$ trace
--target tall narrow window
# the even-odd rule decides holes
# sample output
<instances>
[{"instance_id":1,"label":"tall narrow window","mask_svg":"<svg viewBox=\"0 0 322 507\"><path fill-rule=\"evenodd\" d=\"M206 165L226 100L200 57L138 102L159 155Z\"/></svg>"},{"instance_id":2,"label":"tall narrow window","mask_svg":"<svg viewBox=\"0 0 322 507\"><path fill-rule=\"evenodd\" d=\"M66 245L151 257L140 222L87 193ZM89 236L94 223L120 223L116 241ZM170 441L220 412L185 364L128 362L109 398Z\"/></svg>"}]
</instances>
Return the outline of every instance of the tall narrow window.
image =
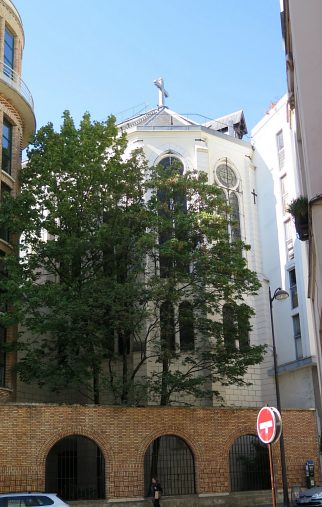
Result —
<instances>
[{"instance_id":1,"label":"tall narrow window","mask_svg":"<svg viewBox=\"0 0 322 507\"><path fill-rule=\"evenodd\" d=\"M168 249L170 240L175 236L179 241L185 239L185 231L181 224L180 215L187 212L187 201L185 192L178 189L174 190L170 186L158 190L159 212L160 223L159 230L159 242L160 252L159 257L160 271L160 275L163 279L169 276L175 261L171 247ZM166 177L175 174L183 175L183 166L179 159L172 156L168 156L160 161L159 165L163 167ZM182 263L182 268L185 272L188 269L186 263ZM173 217L173 221L171 221L171 214Z\"/></svg>"},{"instance_id":2,"label":"tall narrow window","mask_svg":"<svg viewBox=\"0 0 322 507\"><path fill-rule=\"evenodd\" d=\"M233 241L241 239L240 223L240 219L239 208L238 198L235 192L230 192L229 197L229 204L231 208L231 216L230 214L231 222L230 228L231 234L231 240Z\"/></svg>"},{"instance_id":3,"label":"tall narrow window","mask_svg":"<svg viewBox=\"0 0 322 507\"><path fill-rule=\"evenodd\" d=\"M301 333L300 318L298 314L292 317L293 323L293 327L295 344L296 358L299 359L303 358L302 342L301 337Z\"/></svg>"},{"instance_id":4,"label":"tall narrow window","mask_svg":"<svg viewBox=\"0 0 322 507\"><path fill-rule=\"evenodd\" d=\"M215 175L217 180L220 185L226 189L222 191L223 196L227 196L228 203L231 209L230 213L228 217L230 222L229 227L228 226L231 241L235 241L241 239L240 218L240 213L238 197L236 192L238 185L238 179L236 174L232 167L230 167L226 158L225 162L218 165L215 171Z\"/></svg>"},{"instance_id":5,"label":"tall narrow window","mask_svg":"<svg viewBox=\"0 0 322 507\"><path fill-rule=\"evenodd\" d=\"M1 190L0 203L4 201L2 200L5 200L6 196L10 194L12 189L2 182L1 183ZM3 224L4 225L0 226L0 238L6 241L7 242L9 242L9 229Z\"/></svg>"},{"instance_id":6,"label":"tall narrow window","mask_svg":"<svg viewBox=\"0 0 322 507\"><path fill-rule=\"evenodd\" d=\"M293 229L291 220L287 220L284 224L285 237L286 249L287 259L290 260L294 258L294 254L293 235Z\"/></svg>"},{"instance_id":7,"label":"tall narrow window","mask_svg":"<svg viewBox=\"0 0 322 507\"><path fill-rule=\"evenodd\" d=\"M285 162L285 156L284 143L283 132L281 129L276 135L277 152L278 156L278 161L280 170L284 168Z\"/></svg>"},{"instance_id":8,"label":"tall narrow window","mask_svg":"<svg viewBox=\"0 0 322 507\"><path fill-rule=\"evenodd\" d=\"M14 36L10 30L6 27L5 31L4 44L4 74L11 78L13 78L14 61Z\"/></svg>"},{"instance_id":9,"label":"tall narrow window","mask_svg":"<svg viewBox=\"0 0 322 507\"><path fill-rule=\"evenodd\" d=\"M168 301L166 301L161 304L160 311L160 330L161 346L163 350L166 349L174 352L176 348L175 343L175 329L174 310L173 305Z\"/></svg>"},{"instance_id":10,"label":"tall narrow window","mask_svg":"<svg viewBox=\"0 0 322 507\"><path fill-rule=\"evenodd\" d=\"M237 332L237 326L235 313L234 308L232 304L226 303L223 307L223 333L224 343L227 348L236 348Z\"/></svg>"},{"instance_id":11,"label":"tall narrow window","mask_svg":"<svg viewBox=\"0 0 322 507\"><path fill-rule=\"evenodd\" d=\"M6 341L6 330L4 327L0 326L0 386L5 386L5 374L6 356L5 352L2 349L1 345L5 343Z\"/></svg>"},{"instance_id":12,"label":"tall narrow window","mask_svg":"<svg viewBox=\"0 0 322 507\"><path fill-rule=\"evenodd\" d=\"M193 309L191 303L186 301L179 304L179 320L180 342L180 347L181 351L193 350L194 346L194 326Z\"/></svg>"},{"instance_id":13,"label":"tall narrow window","mask_svg":"<svg viewBox=\"0 0 322 507\"><path fill-rule=\"evenodd\" d=\"M241 351L246 351L249 347L249 333L251 328L250 326L249 315L245 308L245 304L237 305L226 303L223 307L223 337L226 348L237 348Z\"/></svg>"},{"instance_id":14,"label":"tall narrow window","mask_svg":"<svg viewBox=\"0 0 322 507\"><path fill-rule=\"evenodd\" d=\"M11 175L12 157L12 132L13 128L11 124L4 118L2 130L2 170Z\"/></svg>"},{"instance_id":15,"label":"tall narrow window","mask_svg":"<svg viewBox=\"0 0 322 507\"><path fill-rule=\"evenodd\" d=\"M298 293L297 288L296 275L295 268L294 268L289 271L289 283L291 298L291 302L292 308L296 308L298 305Z\"/></svg>"},{"instance_id":16,"label":"tall narrow window","mask_svg":"<svg viewBox=\"0 0 322 507\"><path fill-rule=\"evenodd\" d=\"M288 204L288 198L287 179L287 175L284 175L280 180L281 189L282 209L283 214L284 216L287 212Z\"/></svg>"}]
</instances>

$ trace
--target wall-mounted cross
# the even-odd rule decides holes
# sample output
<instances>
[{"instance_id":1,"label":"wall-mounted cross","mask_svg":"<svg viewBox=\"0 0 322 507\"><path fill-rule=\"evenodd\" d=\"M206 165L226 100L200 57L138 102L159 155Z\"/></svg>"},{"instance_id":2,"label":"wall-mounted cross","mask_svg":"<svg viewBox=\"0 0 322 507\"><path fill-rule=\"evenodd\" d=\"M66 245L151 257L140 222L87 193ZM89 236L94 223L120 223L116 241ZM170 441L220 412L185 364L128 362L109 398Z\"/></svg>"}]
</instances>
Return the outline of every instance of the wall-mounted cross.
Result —
<instances>
[{"instance_id":1,"label":"wall-mounted cross","mask_svg":"<svg viewBox=\"0 0 322 507\"><path fill-rule=\"evenodd\" d=\"M256 190L254 188L253 191L251 192L252 196L253 194L254 204L256 204L256 198L258 194L254 191Z\"/></svg>"}]
</instances>

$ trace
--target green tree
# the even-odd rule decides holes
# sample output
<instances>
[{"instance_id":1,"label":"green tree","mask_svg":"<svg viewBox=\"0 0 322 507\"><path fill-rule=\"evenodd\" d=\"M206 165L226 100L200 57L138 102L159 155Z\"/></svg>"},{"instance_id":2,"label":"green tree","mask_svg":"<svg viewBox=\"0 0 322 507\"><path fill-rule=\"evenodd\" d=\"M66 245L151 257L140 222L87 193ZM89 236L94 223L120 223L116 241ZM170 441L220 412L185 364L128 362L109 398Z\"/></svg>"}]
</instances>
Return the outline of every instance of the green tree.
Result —
<instances>
[{"instance_id":1,"label":"green tree","mask_svg":"<svg viewBox=\"0 0 322 507\"><path fill-rule=\"evenodd\" d=\"M51 123L40 129L28 154L28 162L21 172L21 192L16 198L6 195L0 208L0 223L9 227L12 238L20 237L11 254L2 259L7 276L0 280L0 303L8 305L0 317L2 326L20 324L22 331L15 346L21 351L16 370L24 382L36 382L57 392L69 387L80 390L96 403L100 403L103 395L120 404L144 403L153 398L163 405L169 404L184 394L201 397L213 391L213 384L242 384L248 367L261 361L264 348L248 345L249 320L254 311L247 305L247 295L255 293L259 285L255 274L249 270L243 253L249 248L240 241L230 241L227 226L231 220L230 211L219 189L208 184L205 174L184 173L176 161L148 169L140 151L125 156L126 138L119 135L113 117L102 123L94 122L85 114L78 129L67 111L60 132L55 132ZM222 311L224 303L232 306L236 325L231 327L241 347L225 345ZM176 345L180 335L181 349Z\"/></svg>"}]
</instances>

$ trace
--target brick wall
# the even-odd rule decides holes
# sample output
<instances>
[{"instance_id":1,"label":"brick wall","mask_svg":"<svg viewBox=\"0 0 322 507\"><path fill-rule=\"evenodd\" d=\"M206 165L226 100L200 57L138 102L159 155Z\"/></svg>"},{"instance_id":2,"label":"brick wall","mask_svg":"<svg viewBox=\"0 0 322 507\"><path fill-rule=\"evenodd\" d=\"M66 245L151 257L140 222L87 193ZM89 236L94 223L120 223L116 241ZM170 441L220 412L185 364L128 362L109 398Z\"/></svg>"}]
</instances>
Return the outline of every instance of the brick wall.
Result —
<instances>
[{"instance_id":1,"label":"brick wall","mask_svg":"<svg viewBox=\"0 0 322 507\"><path fill-rule=\"evenodd\" d=\"M196 485L197 493L220 493L229 491L229 449L236 438L242 435L256 432L257 409L179 408L150 407L146 408L127 408L100 406L59 405L29 405L8 404L0 406L0 491L44 490L46 457L52 446L63 437L75 434L90 438L99 446L105 458L106 465L106 490L108 498L140 497L144 496L144 455L151 442L158 436L167 434L179 436L190 446L195 459ZM283 419L288 479L290 487L295 484L304 484L304 462L308 459L313 459L317 466L316 477L319 481L320 474L315 412L311 410L286 410L283 414ZM280 466L278 456L279 445L274 444L274 455L278 486L281 487Z\"/></svg>"}]
</instances>

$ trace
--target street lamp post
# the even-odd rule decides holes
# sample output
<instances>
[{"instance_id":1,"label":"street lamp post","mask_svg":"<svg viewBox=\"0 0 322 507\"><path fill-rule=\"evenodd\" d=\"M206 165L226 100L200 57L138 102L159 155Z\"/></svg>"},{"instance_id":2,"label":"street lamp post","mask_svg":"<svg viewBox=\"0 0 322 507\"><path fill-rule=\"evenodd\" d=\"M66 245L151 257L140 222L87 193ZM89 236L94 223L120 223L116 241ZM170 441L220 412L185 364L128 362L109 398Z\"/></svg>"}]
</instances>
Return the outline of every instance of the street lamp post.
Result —
<instances>
[{"instance_id":1,"label":"street lamp post","mask_svg":"<svg viewBox=\"0 0 322 507\"><path fill-rule=\"evenodd\" d=\"M269 289L270 311L273 351L274 374L276 393L276 397L277 409L281 414L281 406L279 385L277 367L277 355L276 350L274 328L273 315L272 304L275 299L280 301L288 298L289 296L288 292L280 288L277 288L272 297L270 286ZM290 507L288 490L287 473L286 469L285 452L283 433L282 431L280 439L280 447L281 467L282 475L283 495L284 507Z\"/></svg>"}]
</instances>

